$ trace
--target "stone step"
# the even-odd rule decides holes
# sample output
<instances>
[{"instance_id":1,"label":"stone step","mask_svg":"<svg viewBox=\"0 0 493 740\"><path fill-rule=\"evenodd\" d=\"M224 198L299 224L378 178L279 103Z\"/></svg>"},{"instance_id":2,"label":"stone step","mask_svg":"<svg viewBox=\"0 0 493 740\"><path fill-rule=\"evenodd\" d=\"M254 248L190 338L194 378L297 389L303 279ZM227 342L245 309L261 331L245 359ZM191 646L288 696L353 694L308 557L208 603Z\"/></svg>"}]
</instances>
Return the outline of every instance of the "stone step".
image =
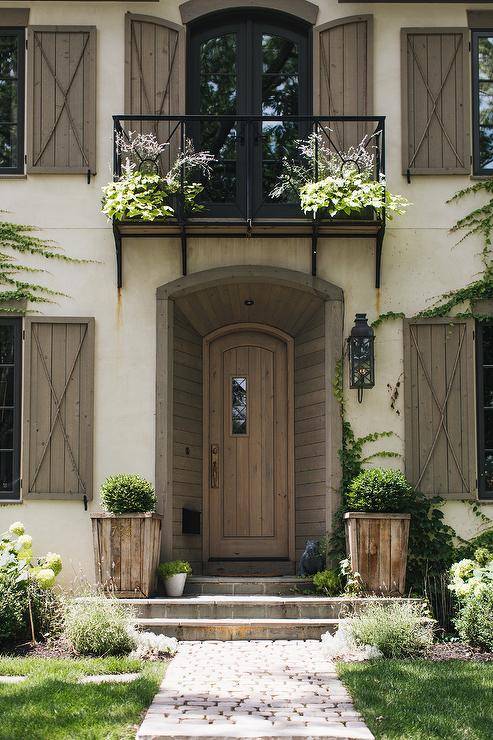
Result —
<instances>
[{"instance_id":1,"label":"stone step","mask_svg":"<svg viewBox=\"0 0 493 740\"><path fill-rule=\"evenodd\" d=\"M191 595L292 595L301 594L306 591L313 592L312 580L295 576L261 577L234 577L212 576L190 576L186 581L185 593Z\"/></svg>"},{"instance_id":2,"label":"stone step","mask_svg":"<svg viewBox=\"0 0 493 740\"><path fill-rule=\"evenodd\" d=\"M327 631L334 632L339 624L339 619L226 619L203 619L141 618L136 621L140 628L186 641L200 641L213 640L220 641L243 640L317 640Z\"/></svg>"},{"instance_id":3,"label":"stone step","mask_svg":"<svg viewBox=\"0 0 493 740\"><path fill-rule=\"evenodd\" d=\"M204 595L206 596L186 596L179 598L129 599L126 602L132 604L139 618L151 619L155 618L178 619L323 619L329 618L334 619L342 618L357 611L367 603L367 599L329 598L317 596L250 596Z\"/></svg>"}]
</instances>

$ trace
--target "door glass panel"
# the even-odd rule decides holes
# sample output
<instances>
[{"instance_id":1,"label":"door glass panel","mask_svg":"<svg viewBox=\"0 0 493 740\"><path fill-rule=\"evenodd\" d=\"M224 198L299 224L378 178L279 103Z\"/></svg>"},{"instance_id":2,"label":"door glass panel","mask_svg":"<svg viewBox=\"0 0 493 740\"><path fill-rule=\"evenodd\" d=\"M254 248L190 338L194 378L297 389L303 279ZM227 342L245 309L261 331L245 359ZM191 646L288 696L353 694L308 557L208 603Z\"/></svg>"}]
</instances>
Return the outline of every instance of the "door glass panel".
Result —
<instances>
[{"instance_id":1,"label":"door glass panel","mask_svg":"<svg viewBox=\"0 0 493 740\"><path fill-rule=\"evenodd\" d=\"M230 33L205 40L200 46L200 113L206 115L234 115L237 110L237 39L235 33ZM202 198L205 202L220 203L233 203L236 198L236 183L237 135L235 121L228 122L223 120L201 124L201 147L211 152L217 161L212 168L212 174L204 184L205 188Z\"/></svg>"},{"instance_id":2,"label":"door glass panel","mask_svg":"<svg viewBox=\"0 0 493 740\"><path fill-rule=\"evenodd\" d=\"M232 435L247 435L247 377L232 377Z\"/></svg>"},{"instance_id":3,"label":"door glass panel","mask_svg":"<svg viewBox=\"0 0 493 740\"><path fill-rule=\"evenodd\" d=\"M493 169L493 37L480 37L478 43L478 74L479 78L478 83L479 105L479 164L482 169Z\"/></svg>"},{"instance_id":4,"label":"door glass panel","mask_svg":"<svg viewBox=\"0 0 493 740\"><path fill-rule=\"evenodd\" d=\"M294 116L299 114L299 47L295 42L282 36L262 34L262 116ZM299 138L298 124L294 123L263 122L262 127L262 194L264 200L270 200L270 194L278 179L282 165L282 158L291 154L294 150L295 141ZM287 194L283 197L284 202L296 200L295 194Z\"/></svg>"}]
</instances>

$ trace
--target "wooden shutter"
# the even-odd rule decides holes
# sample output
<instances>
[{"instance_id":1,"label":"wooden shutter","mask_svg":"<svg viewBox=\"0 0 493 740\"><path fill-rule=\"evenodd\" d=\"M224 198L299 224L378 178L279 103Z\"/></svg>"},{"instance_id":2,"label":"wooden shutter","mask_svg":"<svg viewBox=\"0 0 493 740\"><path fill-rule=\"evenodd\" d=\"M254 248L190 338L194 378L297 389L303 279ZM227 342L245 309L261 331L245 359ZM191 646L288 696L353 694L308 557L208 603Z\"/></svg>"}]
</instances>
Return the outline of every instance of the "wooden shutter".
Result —
<instances>
[{"instance_id":1,"label":"wooden shutter","mask_svg":"<svg viewBox=\"0 0 493 740\"><path fill-rule=\"evenodd\" d=\"M27 172L75 174L96 172L96 28L89 26L33 26L28 28L28 124L27 143L28 157Z\"/></svg>"},{"instance_id":2,"label":"wooden shutter","mask_svg":"<svg viewBox=\"0 0 493 740\"><path fill-rule=\"evenodd\" d=\"M131 114L181 115L185 113L185 59L184 28L163 19L126 13L125 87L125 112Z\"/></svg>"},{"instance_id":3,"label":"wooden shutter","mask_svg":"<svg viewBox=\"0 0 493 740\"><path fill-rule=\"evenodd\" d=\"M439 319L404 320L405 443L405 464L407 477L418 489L429 495L438 495L451 499L475 498L477 489L476 472L476 449L474 319Z\"/></svg>"},{"instance_id":4,"label":"wooden shutter","mask_svg":"<svg viewBox=\"0 0 493 740\"><path fill-rule=\"evenodd\" d=\"M325 116L364 116L373 114L373 18L370 14L344 18L329 22L314 29L314 114ZM358 144L366 134L372 133L374 127L367 124L333 123L331 127L335 136L337 146L345 149Z\"/></svg>"},{"instance_id":5,"label":"wooden shutter","mask_svg":"<svg viewBox=\"0 0 493 740\"><path fill-rule=\"evenodd\" d=\"M36 318L25 319L24 393L23 496L35 499L71 499L92 498L94 352L94 318Z\"/></svg>"},{"instance_id":6,"label":"wooden shutter","mask_svg":"<svg viewBox=\"0 0 493 740\"><path fill-rule=\"evenodd\" d=\"M403 174L449 174L470 172L469 33L467 28L417 28L401 30L402 123L402 150Z\"/></svg>"}]
</instances>

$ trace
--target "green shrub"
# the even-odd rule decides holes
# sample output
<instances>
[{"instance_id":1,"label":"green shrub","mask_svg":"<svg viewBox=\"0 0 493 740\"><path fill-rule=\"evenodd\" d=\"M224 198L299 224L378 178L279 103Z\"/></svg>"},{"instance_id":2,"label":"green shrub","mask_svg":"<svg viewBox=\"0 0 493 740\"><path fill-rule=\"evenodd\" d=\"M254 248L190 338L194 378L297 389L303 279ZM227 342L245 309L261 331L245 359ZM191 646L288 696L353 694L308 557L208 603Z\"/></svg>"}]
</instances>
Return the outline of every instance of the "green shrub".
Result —
<instances>
[{"instance_id":1,"label":"green shrub","mask_svg":"<svg viewBox=\"0 0 493 740\"><path fill-rule=\"evenodd\" d=\"M51 553L37 559L33 557L31 536L25 533L22 522L14 522L7 531L0 535L0 644L11 643L30 637L32 639L40 635L53 634L59 621L58 599L51 590L55 583L56 577L62 569L62 562L59 554ZM30 608L33 619L34 636L31 631Z\"/></svg>"},{"instance_id":2,"label":"green shrub","mask_svg":"<svg viewBox=\"0 0 493 740\"><path fill-rule=\"evenodd\" d=\"M313 577L313 584L317 592L327 596L333 596L341 593L342 587L340 575L335 570L327 569L316 573Z\"/></svg>"},{"instance_id":3,"label":"green shrub","mask_svg":"<svg viewBox=\"0 0 493 740\"><path fill-rule=\"evenodd\" d=\"M130 474L116 474L108 477L102 485L100 491L102 506L109 512L114 514L137 513L143 513L155 511L156 506L156 498L153 486L146 480L138 475Z\"/></svg>"},{"instance_id":4,"label":"green shrub","mask_svg":"<svg viewBox=\"0 0 493 740\"><path fill-rule=\"evenodd\" d=\"M479 548L485 548L492 552L493 552L493 527L483 532L474 538L457 548L457 555L456 559L459 560L467 558L473 558L475 551Z\"/></svg>"},{"instance_id":5,"label":"green shrub","mask_svg":"<svg viewBox=\"0 0 493 740\"><path fill-rule=\"evenodd\" d=\"M413 497L413 488L401 472L390 469L375 468L363 471L350 483L346 496L347 510L352 511L399 513L406 512Z\"/></svg>"},{"instance_id":6,"label":"green shrub","mask_svg":"<svg viewBox=\"0 0 493 740\"><path fill-rule=\"evenodd\" d=\"M192 572L191 564L186 561L176 560L163 563L158 566L158 574L163 580L169 578L173 576L181 573L185 573L189 576Z\"/></svg>"},{"instance_id":7,"label":"green shrub","mask_svg":"<svg viewBox=\"0 0 493 740\"><path fill-rule=\"evenodd\" d=\"M350 634L358 645L371 645L377 647L382 653L384 657L392 658L407 657L415 655L431 645L433 641L433 630L432 623L429 619L425 619L423 608L412 602L391 601L387 604L372 604L359 614L348 620Z\"/></svg>"},{"instance_id":8,"label":"green shrub","mask_svg":"<svg viewBox=\"0 0 493 740\"><path fill-rule=\"evenodd\" d=\"M115 599L102 596L88 598L71 599L66 603L64 616L65 626L65 634L74 649L79 655L99 657L128 655L136 646L136 640L132 633L135 621L134 612L129 606Z\"/></svg>"},{"instance_id":9,"label":"green shrub","mask_svg":"<svg viewBox=\"0 0 493 740\"><path fill-rule=\"evenodd\" d=\"M10 576L4 576L0 578L0 645L19 640L25 636L27 628L26 618L27 608L27 590L25 584L21 583L15 583L15 579Z\"/></svg>"},{"instance_id":10,"label":"green shrub","mask_svg":"<svg viewBox=\"0 0 493 740\"><path fill-rule=\"evenodd\" d=\"M487 650L493 650L493 586L490 586L469 595L462 601L457 618L455 620L455 625L461 638L472 645Z\"/></svg>"}]
</instances>

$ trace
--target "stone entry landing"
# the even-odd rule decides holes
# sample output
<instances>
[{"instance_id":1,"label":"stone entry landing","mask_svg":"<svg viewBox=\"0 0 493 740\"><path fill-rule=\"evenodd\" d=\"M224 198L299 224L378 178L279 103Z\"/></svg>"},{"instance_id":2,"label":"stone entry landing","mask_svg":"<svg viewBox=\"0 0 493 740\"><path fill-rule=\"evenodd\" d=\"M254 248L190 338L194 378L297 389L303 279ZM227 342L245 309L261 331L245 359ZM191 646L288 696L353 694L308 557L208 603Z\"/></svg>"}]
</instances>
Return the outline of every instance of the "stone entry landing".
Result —
<instances>
[{"instance_id":1,"label":"stone entry landing","mask_svg":"<svg viewBox=\"0 0 493 740\"><path fill-rule=\"evenodd\" d=\"M215 738L330 738L358 740L372 740L373 736L353 707L350 696L336 675L334 664L322 656L320 641L285 641L181 642L177 655L170 665L159 691L151 705L137 735L138 740L157 740L171 737L183 740L202 737Z\"/></svg>"}]
</instances>

